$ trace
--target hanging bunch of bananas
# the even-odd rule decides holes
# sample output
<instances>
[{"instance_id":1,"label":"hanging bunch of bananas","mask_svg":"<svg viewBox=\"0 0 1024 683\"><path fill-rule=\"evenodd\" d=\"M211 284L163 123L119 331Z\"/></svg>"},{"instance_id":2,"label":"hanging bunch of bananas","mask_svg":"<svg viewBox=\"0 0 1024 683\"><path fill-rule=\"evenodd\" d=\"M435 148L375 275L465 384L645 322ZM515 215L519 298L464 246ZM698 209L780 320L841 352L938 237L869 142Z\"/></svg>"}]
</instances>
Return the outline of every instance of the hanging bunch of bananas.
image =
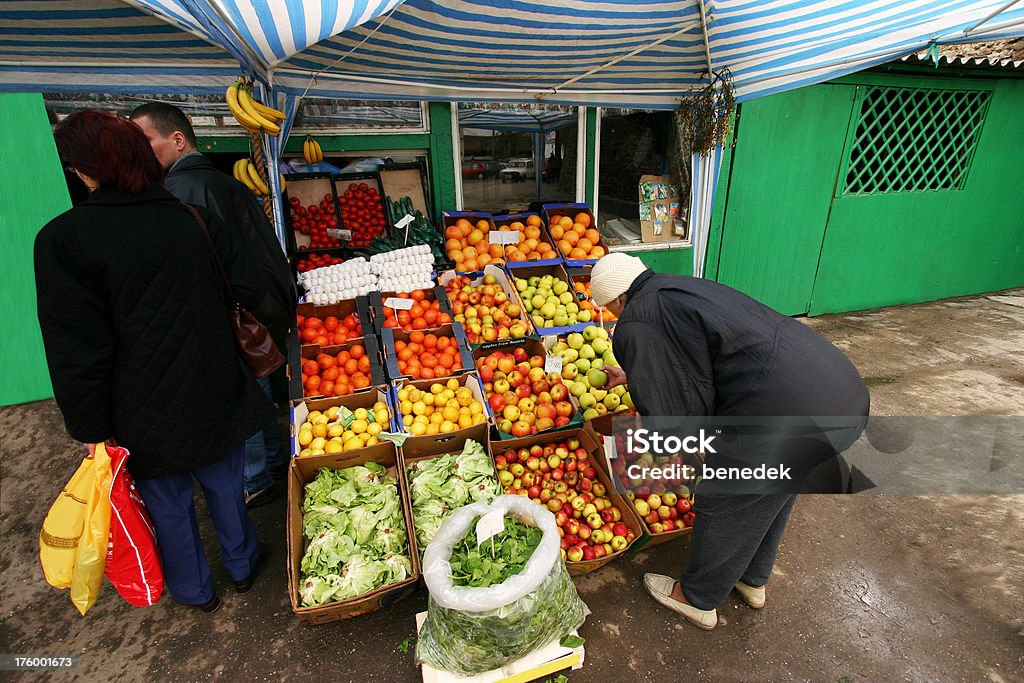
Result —
<instances>
[{"instance_id":1,"label":"hanging bunch of bananas","mask_svg":"<svg viewBox=\"0 0 1024 683\"><path fill-rule=\"evenodd\" d=\"M320 143L310 136L308 134L303 143L303 156L307 164L310 165L323 161L324 157Z\"/></svg>"},{"instance_id":2,"label":"hanging bunch of bananas","mask_svg":"<svg viewBox=\"0 0 1024 683\"><path fill-rule=\"evenodd\" d=\"M268 196L270 192L269 188L266 183L262 178L257 168L251 158L241 158L235 162L233 169L233 174L236 180L243 183L247 187L258 197ZM281 189L283 192L286 187L286 182L283 174L279 174Z\"/></svg>"},{"instance_id":3,"label":"hanging bunch of bananas","mask_svg":"<svg viewBox=\"0 0 1024 683\"><path fill-rule=\"evenodd\" d=\"M284 112L264 105L253 98L251 85L246 83L243 77L238 77L235 83L227 88L225 99L232 114L243 128L254 133L262 132L275 137L281 133L280 123L286 118Z\"/></svg>"}]
</instances>

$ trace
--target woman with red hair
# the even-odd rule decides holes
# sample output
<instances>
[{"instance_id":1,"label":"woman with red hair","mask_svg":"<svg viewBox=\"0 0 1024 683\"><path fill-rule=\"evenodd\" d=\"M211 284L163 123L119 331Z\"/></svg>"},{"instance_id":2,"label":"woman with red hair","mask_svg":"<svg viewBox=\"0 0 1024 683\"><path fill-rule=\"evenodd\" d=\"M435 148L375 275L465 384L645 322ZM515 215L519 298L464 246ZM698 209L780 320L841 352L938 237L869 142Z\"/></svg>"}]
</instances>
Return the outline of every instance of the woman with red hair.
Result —
<instances>
[{"instance_id":1,"label":"woman with red hair","mask_svg":"<svg viewBox=\"0 0 1024 683\"><path fill-rule=\"evenodd\" d=\"M62 159L90 190L89 200L52 219L35 238L35 264L39 319L55 396L71 437L93 448L100 442L116 443L130 450L129 467L153 520L162 556L166 584L175 600L211 613L220 606L200 539L193 499L193 477L200 482L220 542L223 562L240 593L250 589L261 559L259 544L245 508L242 483L244 441L274 417L275 410L238 354L221 294L211 242L191 211L161 186L163 171L142 131L126 119L101 111L83 110L73 113L58 126L54 136ZM227 230L209 230L226 270L244 280L245 266L238 262Z\"/></svg>"}]
</instances>

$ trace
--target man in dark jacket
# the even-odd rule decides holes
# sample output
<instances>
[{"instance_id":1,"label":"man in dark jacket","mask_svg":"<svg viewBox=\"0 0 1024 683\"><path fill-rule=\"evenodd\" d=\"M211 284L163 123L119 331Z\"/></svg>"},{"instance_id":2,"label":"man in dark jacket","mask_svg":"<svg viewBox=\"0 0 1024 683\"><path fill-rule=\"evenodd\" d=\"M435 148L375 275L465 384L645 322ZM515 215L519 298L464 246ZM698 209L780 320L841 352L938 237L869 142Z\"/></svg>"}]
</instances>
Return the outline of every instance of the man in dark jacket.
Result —
<instances>
[{"instance_id":1,"label":"man in dark jacket","mask_svg":"<svg viewBox=\"0 0 1024 683\"><path fill-rule=\"evenodd\" d=\"M185 203L207 208L229 229L242 252L242 257L258 278L254 290L235 292L239 299L268 329L280 349L284 350L287 335L294 324L297 294L288 262L262 209L248 188L216 168L209 159L197 151L195 134L189 120L179 108L164 103L150 103L133 110L131 118L144 132L161 164L167 173L164 184L169 191ZM285 459L284 443L277 422L273 421L246 441L245 486L247 506L253 507L271 501L274 492L270 466ZM270 379L259 379L261 387L270 395Z\"/></svg>"},{"instance_id":2,"label":"man in dark jacket","mask_svg":"<svg viewBox=\"0 0 1024 683\"><path fill-rule=\"evenodd\" d=\"M642 416L732 418L743 424L751 418L771 417L762 424L774 431L779 424L813 426L823 419L843 425L842 429L807 431L751 441L761 447L767 443L802 476L849 447L864 428L869 406L868 392L852 362L825 338L797 320L786 317L732 288L704 279L656 274L635 257L614 252L601 259L592 270L591 290L594 301L618 316L613 338L614 353L623 370L605 367L613 385L628 380L630 396ZM695 501L695 518L688 566L680 580L653 574L645 574L645 587L655 600L707 631L717 626L717 608L734 588L746 603L757 610L765 604L765 588L796 496L794 490L777 488L768 493L734 495L720 486L713 495L702 494L699 486Z\"/></svg>"}]
</instances>

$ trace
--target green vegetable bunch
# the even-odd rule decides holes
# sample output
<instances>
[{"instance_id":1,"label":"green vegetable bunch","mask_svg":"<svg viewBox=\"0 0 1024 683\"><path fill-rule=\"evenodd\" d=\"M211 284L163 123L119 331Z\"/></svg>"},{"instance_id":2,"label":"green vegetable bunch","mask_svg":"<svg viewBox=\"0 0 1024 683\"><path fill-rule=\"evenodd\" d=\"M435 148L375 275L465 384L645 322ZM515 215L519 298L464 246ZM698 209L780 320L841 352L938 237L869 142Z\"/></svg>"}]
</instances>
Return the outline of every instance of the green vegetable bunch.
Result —
<instances>
[{"instance_id":1,"label":"green vegetable bunch","mask_svg":"<svg viewBox=\"0 0 1024 683\"><path fill-rule=\"evenodd\" d=\"M321 468L317 477L307 485L303 506L303 534L308 543L301 564L300 602L306 607L320 605L366 594L382 586L402 581L412 574L405 526L396 481L381 464L369 462L364 465L337 470Z\"/></svg>"},{"instance_id":2,"label":"green vegetable bunch","mask_svg":"<svg viewBox=\"0 0 1024 683\"><path fill-rule=\"evenodd\" d=\"M502 583L508 578L521 572L539 544L543 535L542 530L506 517L504 530L478 546L475 531L479 516L472 521L470 532L454 547L450 560L453 585L483 588Z\"/></svg>"},{"instance_id":3,"label":"green vegetable bunch","mask_svg":"<svg viewBox=\"0 0 1024 683\"><path fill-rule=\"evenodd\" d=\"M481 444L469 439L460 454L446 454L430 459L415 462L407 466L417 542L422 553L433 538L444 520L453 510L479 500L490 500L502 492L490 459Z\"/></svg>"}]
</instances>

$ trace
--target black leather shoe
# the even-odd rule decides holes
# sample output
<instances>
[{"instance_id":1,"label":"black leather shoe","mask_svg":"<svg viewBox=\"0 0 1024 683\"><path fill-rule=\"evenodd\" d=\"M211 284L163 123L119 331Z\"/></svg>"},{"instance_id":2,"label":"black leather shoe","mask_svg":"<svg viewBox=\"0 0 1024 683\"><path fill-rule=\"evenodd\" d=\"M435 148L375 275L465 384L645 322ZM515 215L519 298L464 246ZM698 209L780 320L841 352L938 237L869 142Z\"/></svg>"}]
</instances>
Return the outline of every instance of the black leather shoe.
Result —
<instances>
[{"instance_id":1,"label":"black leather shoe","mask_svg":"<svg viewBox=\"0 0 1024 683\"><path fill-rule=\"evenodd\" d=\"M242 580L233 582L237 593L242 594L249 592L254 586L258 575L265 563L269 551L267 546L260 544L260 558L249 576Z\"/></svg>"},{"instance_id":2,"label":"black leather shoe","mask_svg":"<svg viewBox=\"0 0 1024 683\"><path fill-rule=\"evenodd\" d=\"M211 614L217 611L222 606L222 602L219 596L215 594L207 603L192 606L202 612L207 614Z\"/></svg>"}]
</instances>

